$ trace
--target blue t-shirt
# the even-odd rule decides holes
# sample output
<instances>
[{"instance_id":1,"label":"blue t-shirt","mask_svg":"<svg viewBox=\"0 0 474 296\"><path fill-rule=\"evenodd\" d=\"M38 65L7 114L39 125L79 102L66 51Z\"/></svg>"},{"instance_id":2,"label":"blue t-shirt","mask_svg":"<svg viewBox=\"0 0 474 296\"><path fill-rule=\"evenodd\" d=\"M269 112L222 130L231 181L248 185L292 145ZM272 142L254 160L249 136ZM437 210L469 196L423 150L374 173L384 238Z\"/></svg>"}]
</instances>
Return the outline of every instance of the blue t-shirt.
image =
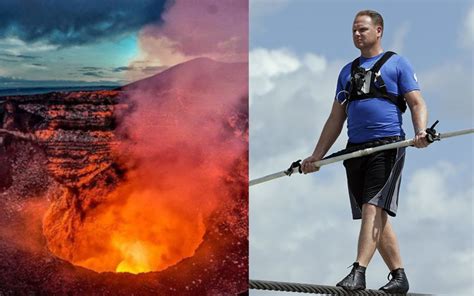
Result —
<instances>
[{"instance_id":1,"label":"blue t-shirt","mask_svg":"<svg viewBox=\"0 0 474 296\"><path fill-rule=\"evenodd\" d=\"M383 98L370 98L352 101L346 106L347 118L347 125L349 142L356 143L361 143L385 137L396 136L405 136L402 126L402 114L396 105L387 99ZM395 95L405 94L411 91L420 89L413 68L405 58L398 55L393 55L384 64L380 70L381 76L385 82L387 91ZM342 103L346 98L346 94L344 90L350 78L351 66L352 62L344 66L339 74L335 99ZM382 53L374 57L366 58L361 56L359 59L361 67L367 70L371 68L383 54Z\"/></svg>"}]
</instances>

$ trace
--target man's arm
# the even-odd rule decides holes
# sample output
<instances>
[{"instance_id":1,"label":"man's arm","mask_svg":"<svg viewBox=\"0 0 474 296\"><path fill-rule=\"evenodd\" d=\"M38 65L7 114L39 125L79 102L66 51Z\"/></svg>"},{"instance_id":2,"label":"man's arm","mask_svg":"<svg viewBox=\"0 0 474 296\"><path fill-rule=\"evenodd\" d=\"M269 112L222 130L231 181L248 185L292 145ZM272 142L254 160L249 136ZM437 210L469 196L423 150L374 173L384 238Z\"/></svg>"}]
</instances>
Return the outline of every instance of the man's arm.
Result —
<instances>
[{"instance_id":1,"label":"man's arm","mask_svg":"<svg viewBox=\"0 0 474 296\"><path fill-rule=\"evenodd\" d=\"M345 106L340 104L336 99L334 101L331 112L324 126L316 146L311 156L305 159L302 164L302 172L307 173L313 172L319 170L319 169L310 164L316 161L321 160L334 143L338 137L342 129L344 123L346 119Z\"/></svg>"},{"instance_id":2,"label":"man's arm","mask_svg":"<svg viewBox=\"0 0 474 296\"><path fill-rule=\"evenodd\" d=\"M406 100L411 113L412 120L415 134L414 146L418 148L423 148L428 146L429 144L426 138L426 132L428 116L427 108L423 98L420 91L416 90L406 93L404 96Z\"/></svg>"}]
</instances>

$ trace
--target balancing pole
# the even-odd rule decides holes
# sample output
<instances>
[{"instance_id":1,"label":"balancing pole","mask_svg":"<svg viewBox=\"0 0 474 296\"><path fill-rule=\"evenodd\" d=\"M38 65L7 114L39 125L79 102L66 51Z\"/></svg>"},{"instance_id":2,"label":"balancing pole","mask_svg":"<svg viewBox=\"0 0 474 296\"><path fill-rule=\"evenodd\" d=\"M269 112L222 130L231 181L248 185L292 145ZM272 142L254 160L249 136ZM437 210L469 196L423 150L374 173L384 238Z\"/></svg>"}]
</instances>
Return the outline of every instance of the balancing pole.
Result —
<instances>
[{"instance_id":1,"label":"balancing pole","mask_svg":"<svg viewBox=\"0 0 474 296\"><path fill-rule=\"evenodd\" d=\"M360 150L353 152L326 158L312 163L316 167L321 167L333 163L349 159L368 155L374 153L386 150L404 147L413 146L414 139L409 139L379 146ZM256 179L250 180L249 186L251 186L266 182L285 176L290 176L295 172L302 174L300 160L292 163L290 167L286 170L261 177ZM435 127L438 122L437 120L431 128L426 129L427 139L429 143L443 139L474 133L474 128L444 133L436 133Z\"/></svg>"}]
</instances>

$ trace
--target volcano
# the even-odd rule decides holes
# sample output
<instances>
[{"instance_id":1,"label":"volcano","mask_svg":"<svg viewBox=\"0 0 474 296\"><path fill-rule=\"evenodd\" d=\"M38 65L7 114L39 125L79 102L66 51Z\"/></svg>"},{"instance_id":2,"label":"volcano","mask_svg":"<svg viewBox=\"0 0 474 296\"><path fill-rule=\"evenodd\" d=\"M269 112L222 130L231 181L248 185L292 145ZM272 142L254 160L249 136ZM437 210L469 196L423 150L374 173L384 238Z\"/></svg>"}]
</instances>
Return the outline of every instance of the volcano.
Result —
<instances>
[{"instance_id":1,"label":"volcano","mask_svg":"<svg viewBox=\"0 0 474 296\"><path fill-rule=\"evenodd\" d=\"M247 290L248 272L248 174L248 63L221 63L203 57L174 66L156 75L113 90L81 92L58 92L36 95L2 97L3 104L0 152L0 293L25 293L86 295L233 295Z\"/></svg>"}]
</instances>

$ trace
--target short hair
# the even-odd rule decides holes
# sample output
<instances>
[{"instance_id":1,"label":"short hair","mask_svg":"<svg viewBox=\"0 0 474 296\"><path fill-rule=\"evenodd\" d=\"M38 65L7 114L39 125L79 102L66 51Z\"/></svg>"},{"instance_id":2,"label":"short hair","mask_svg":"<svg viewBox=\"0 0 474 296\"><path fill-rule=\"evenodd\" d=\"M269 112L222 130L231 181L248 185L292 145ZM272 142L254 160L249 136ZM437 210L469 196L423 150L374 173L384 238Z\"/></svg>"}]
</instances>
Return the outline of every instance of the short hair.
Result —
<instances>
[{"instance_id":1,"label":"short hair","mask_svg":"<svg viewBox=\"0 0 474 296\"><path fill-rule=\"evenodd\" d=\"M357 13L355 17L356 18L360 16L369 16L375 26L380 26L382 29L382 34L384 30L384 21L382 15L376 11L372 10L362 10Z\"/></svg>"}]
</instances>

